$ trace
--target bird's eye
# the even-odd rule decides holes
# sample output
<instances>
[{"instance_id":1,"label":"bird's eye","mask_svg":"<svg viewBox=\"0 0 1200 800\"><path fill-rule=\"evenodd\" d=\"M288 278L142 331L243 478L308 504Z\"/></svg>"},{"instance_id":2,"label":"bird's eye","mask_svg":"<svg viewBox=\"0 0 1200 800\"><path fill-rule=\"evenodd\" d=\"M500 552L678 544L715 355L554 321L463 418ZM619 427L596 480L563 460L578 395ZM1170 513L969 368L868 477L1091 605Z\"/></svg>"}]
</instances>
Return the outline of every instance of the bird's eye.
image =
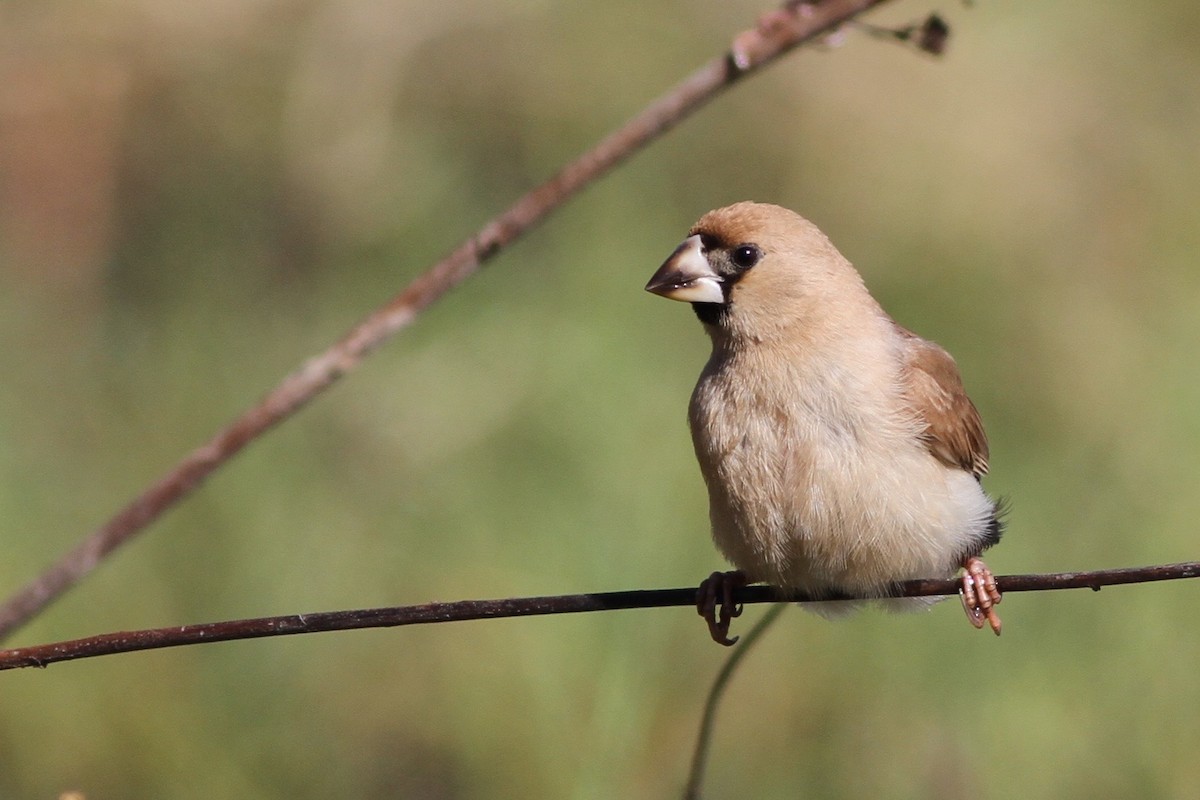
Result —
<instances>
[{"instance_id":1,"label":"bird's eye","mask_svg":"<svg viewBox=\"0 0 1200 800\"><path fill-rule=\"evenodd\" d=\"M730 257L733 264L740 269L744 270L752 268L760 261L762 254L757 246L750 244L744 244L736 247L732 250Z\"/></svg>"}]
</instances>

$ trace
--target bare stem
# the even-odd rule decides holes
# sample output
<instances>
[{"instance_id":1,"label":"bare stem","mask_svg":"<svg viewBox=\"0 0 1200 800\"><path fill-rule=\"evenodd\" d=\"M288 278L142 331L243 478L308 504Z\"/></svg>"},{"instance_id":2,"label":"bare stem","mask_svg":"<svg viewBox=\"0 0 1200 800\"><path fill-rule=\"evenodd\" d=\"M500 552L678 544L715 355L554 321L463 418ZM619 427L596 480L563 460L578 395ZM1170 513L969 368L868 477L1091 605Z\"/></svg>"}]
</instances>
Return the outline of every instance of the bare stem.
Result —
<instances>
[{"instance_id":1,"label":"bare stem","mask_svg":"<svg viewBox=\"0 0 1200 800\"><path fill-rule=\"evenodd\" d=\"M222 641L367 628L390 627L495 618L676 606L695 606L696 589L680 588L489 600L473 600L397 607L313 613L209 623L103 634L81 639L0 651L0 670L28 667L44 667L57 662L128 652ZM1092 571L999 576L996 583L1004 593L1086 588L1098 591L1104 586L1200 577L1200 561L1174 564ZM957 594L961 582L956 579L907 581L899 585L891 596L933 596ZM767 586L749 586L734 593L738 603L809 602L813 598ZM825 598L821 599L867 599L850 597Z\"/></svg>"},{"instance_id":2,"label":"bare stem","mask_svg":"<svg viewBox=\"0 0 1200 800\"><path fill-rule=\"evenodd\" d=\"M534 188L368 316L325 351L310 358L256 404L183 459L27 585L8 598L0 608L0 641L85 577L109 555L185 497L248 444L290 417L360 363L363 358L413 321L430 305L479 270L486 262L583 189L688 117L731 85L797 47L886 0L819 0L806 4L788 3L770 22L738 35L728 53L712 60L644 108L637 115L541 185Z\"/></svg>"},{"instance_id":3,"label":"bare stem","mask_svg":"<svg viewBox=\"0 0 1200 800\"><path fill-rule=\"evenodd\" d=\"M703 781L715 725L716 715L725 689L737 668L755 643L780 615L786 606L778 603L766 612L741 639L741 646L733 649L715 678L706 700L684 794L684 800L700 800Z\"/></svg>"}]
</instances>

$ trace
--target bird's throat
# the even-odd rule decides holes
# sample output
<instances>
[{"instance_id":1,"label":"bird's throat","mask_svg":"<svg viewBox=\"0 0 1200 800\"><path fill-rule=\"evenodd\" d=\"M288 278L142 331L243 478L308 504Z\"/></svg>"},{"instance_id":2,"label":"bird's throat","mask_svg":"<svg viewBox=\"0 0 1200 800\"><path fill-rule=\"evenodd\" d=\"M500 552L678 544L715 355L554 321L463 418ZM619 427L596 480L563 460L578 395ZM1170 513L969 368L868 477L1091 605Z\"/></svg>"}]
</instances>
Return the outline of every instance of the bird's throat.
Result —
<instances>
[{"instance_id":1,"label":"bird's throat","mask_svg":"<svg viewBox=\"0 0 1200 800\"><path fill-rule=\"evenodd\" d=\"M706 325L720 326L728 312L729 307L728 304L713 303L692 303L692 308L699 320Z\"/></svg>"}]
</instances>

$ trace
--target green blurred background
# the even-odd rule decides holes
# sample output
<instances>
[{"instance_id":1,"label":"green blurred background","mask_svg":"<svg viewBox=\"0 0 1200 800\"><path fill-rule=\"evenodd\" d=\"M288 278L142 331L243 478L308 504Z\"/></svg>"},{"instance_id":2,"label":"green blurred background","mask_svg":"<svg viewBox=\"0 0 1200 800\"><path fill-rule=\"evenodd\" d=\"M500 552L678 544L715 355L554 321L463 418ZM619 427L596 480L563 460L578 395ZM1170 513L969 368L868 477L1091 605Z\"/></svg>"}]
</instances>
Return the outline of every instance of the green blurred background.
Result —
<instances>
[{"instance_id":1,"label":"green blurred background","mask_svg":"<svg viewBox=\"0 0 1200 800\"><path fill-rule=\"evenodd\" d=\"M897 319L953 351L992 436L991 492L1011 498L1010 533L988 560L1001 573L1097 568L1194 559L1200 453L1200 11L1193 3L943 3L954 37L941 61L851 32L843 44L799 52L716 102L542 225L303 413L261 441L9 642L24 645L111 630L273 614L445 600L689 585L722 564L708 539L705 497L686 434L685 405L708 344L688 309L642 293L643 283L703 210L748 198L790 205L823 226ZM515 198L718 51L770 3L284 0L5 1L0 10L0 591L15 590L193 447ZM0 675L0 798L49 798L73 788L92 798L672 798L682 786L704 694L724 655L685 608L470 623L244 642L120 656ZM916 617L863 613L837 625L791 609L736 678L718 725L709 796L856 798L1186 798L1200 782L1199 585L1175 584L1008 597L1002 640L970 630L955 602ZM906 0L873 15L874 22L913 22L934 7Z\"/></svg>"}]
</instances>

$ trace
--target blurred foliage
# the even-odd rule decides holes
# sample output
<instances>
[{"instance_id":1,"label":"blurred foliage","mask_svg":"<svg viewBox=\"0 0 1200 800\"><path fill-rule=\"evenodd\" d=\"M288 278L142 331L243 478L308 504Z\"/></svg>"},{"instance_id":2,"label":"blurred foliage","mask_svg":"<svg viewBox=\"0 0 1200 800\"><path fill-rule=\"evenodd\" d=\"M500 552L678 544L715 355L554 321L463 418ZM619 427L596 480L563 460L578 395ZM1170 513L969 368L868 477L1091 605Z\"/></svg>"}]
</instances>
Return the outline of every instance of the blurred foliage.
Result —
<instances>
[{"instance_id":1,"label":"blurred foliage","mask_svg":"<svg viewBox=\"0 0 1200 800\"><path fill-rule=\"evenodd\" d=\"M1200 452L1200 159L1200 12L1194 4L1097 1L1086 5L977 3L941 9L954 32L941 61L860 35L795 55L710 106L564 209L299 416L269 435L17 636L15 644L222 618L428 601L691 584L717 566L683 412L707 345L688 309L646 296L640 286L701 212L740 198L779 202L812 217L848 255L894 317L954 352L994 442L989 490L1012 499L1009 535L989 560L1001 572L1094 568L1193 559ZM0 9L0 511L4 524L3 586L15 589L212 432L505 205L717 51L767 7L750 3L611 3L228 0L224 2L3 0ZM723 656L687 610L656 610L303 637L138 654L0 675L0 798L47 797L75 788L90 798L523 797L672 797L681 789L704 693ZM1199 639L1188 620L1200 588L1187 583L1008 597L1003 640L972 632L953 603L916 618L866 613L838 625L790 611L735 680L720 720L709 784L711 797L1185 798L1200 781ZM909 23L932 8L907 0L873 15L876 23Z\"/></svg>"}]
</instances>

